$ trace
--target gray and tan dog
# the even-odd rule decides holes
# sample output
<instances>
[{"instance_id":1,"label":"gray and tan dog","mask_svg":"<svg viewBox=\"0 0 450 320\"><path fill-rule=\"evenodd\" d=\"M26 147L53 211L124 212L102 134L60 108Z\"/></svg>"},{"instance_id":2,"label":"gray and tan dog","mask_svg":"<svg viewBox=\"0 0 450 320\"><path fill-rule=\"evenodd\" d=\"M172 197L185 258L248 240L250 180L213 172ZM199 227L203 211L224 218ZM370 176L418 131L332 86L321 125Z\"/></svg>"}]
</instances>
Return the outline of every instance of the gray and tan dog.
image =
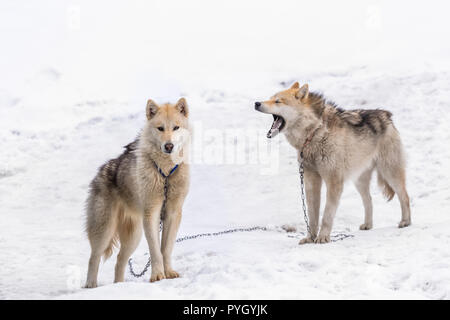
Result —
<instances>
[{"instance_id":1,"label":"gray and tan dog","mask_svg":"<svg viewBox=\"0 0 450 320\"><path fill-rule=\"evenodd\" d=\"M377 171L378 183L387 199L391 200L397 193L401 206L402 216L399 227L407 227L411 222L409 198L405 183L405 157L400 136L391 119L392 114L384 110L343 110L331 102L325 100L320 94L309 92L308 85L301 86L296 82L287 90L277 93L267 101L255 103L255 110L273 115L274 121L267 135L270 139L280 132L284 133L289 143L298 150L299 162L302 153L305 172L305 186L311 232L300 244L314 242L325 243L330 241L330 235L334 218L343 189L344 181L350 178L354 180L356 187L362 198L365 210L365 221L359 228L365 231L373 227L372 213L372 202L370 192L370 182L373 170ZM320 200L322 180L327 186L326 203L319 234Z\"/></svg>"},{"instance_id":2,"label":"gray and tan dog","mask_svg":"<svg viewBox=\"0 0 450 320\"><path fill-rule=\"evenodd\" d=\"M86 229L91 247L86 287L96 287L99 263L102 256L106 259L112 254L114 246L121 245L115 268L115 282L123 281L127 261L136 248L141 238L143 228L147 240L152 261L152 271L150 281L156 281L166 278L175 278L180 275L172 269L171 255L181 219L183 204L189 188L189 166L187 161L190 133L190 127L188 121L188 105L183 97L176 104L166 104L159 106L152 100L148 101L146 110L147 120L145 127L137 139L126 146L126 150L117 158L109 161L100 168L98 173L91 183L87 206L87 218ZM161 217L163 221L162 239L160 244L159 227ZM166 178L168 184L166 202L164 189Z\"/></svg>"}]
</instances>

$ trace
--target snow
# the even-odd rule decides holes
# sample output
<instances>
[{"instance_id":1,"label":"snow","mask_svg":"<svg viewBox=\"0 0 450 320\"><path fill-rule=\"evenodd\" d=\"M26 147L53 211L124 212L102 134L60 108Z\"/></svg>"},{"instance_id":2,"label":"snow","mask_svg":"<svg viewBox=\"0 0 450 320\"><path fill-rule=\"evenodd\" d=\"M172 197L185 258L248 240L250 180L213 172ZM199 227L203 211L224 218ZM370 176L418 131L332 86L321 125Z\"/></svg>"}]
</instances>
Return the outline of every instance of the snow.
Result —
<instances>
[{"instance_id":1,"label":"snow","mask_svg":"<svg viewBox=\"0 0 450 320\"><path fill-rule=\"evenodd\" d=\"M259 2L226 1L152 2L115 3L79 1L42 1L38 3L15 1L0 4L0 34L2 41L0 92L0 299L340 299L450 299L450 129L450 62L449 23L445 17L449 5L442 1L425 7L413 2L351 1L344 7L330 0L299 4L295 1ZM120 153L145 123L145 100L174 101L182 95L187 98L194 128L194 152L191 188L185 204L179 236L218 231L238 227L267 226L268 230L197 239L175 244L172 263L182 278L148 284L149 274L136 280L127 271L125 283L112 284L115 255L100 266L98 289L83 289L90 247L83 230L87 186L101 164ZM396 198L387 204L373 181L372 190L374 205L374 230L358 231L364 215L361 200L351 183L347 183L335 220L333 233L346 232L354 237L324 245L297 245L304 230L295 152L281 135L270 141L265 138L272 118L254 111L253 102L268 97L296 79L345 107L384 108L391 110L408 154L408 188L411 199L412 227L397 229L401 209ZM133 255L137 270L143 267L148 257L144 238ZM297 233L284 233L281 225L295 226Z\"/></svg>"}]
</instances>

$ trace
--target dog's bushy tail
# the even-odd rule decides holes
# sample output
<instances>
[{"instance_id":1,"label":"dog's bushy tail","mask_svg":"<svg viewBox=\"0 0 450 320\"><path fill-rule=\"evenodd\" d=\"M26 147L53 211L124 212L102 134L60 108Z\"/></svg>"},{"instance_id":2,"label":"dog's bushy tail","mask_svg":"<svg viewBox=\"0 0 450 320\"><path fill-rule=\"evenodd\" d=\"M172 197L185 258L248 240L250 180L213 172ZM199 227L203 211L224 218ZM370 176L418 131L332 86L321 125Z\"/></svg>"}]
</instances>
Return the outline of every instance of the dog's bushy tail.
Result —
<instances>
[{"instance_id":1,"label":"dog's bushy tail","mask_svg":"<svg viewBox=\"0 0 450 320\"><path fill-rule=\"evenodd\" d=\"M391 201L393 198L395 194L394 190L392 188L383 177L378 170L377 175L378 185L380 188L384 196L387 200L387 201Z\"/></svg>"},{"instance_id":2,"label":"dog's bushy tail","mask_svg":"<svg viewBox=\"0 0 450 320\"><path fill-rule=\"evenodd\" d=\"M108 246L105 250L103 254L103 260L105 261L111 257L114 251L114 248L118 248L119 246L119 238L117 234L115 234L111 240Z\"/></svg>"},{"instance_id":3,"label":"dog's bushy tail","mask_svg":"<svg viewBox=\"0 0 450 320\"><path fill-rule=\"evenodd\" d=\"M105 194L100 194L94 187L92 187L86 203L86 222L85 229L91 245L92 254L95 256L102 256L105 261L114 253L114 248L118 248L120 244L118 229L118 223L117 219L121 209L115 201L109 196L105 196Z\"/></svg>"}]
</instances>

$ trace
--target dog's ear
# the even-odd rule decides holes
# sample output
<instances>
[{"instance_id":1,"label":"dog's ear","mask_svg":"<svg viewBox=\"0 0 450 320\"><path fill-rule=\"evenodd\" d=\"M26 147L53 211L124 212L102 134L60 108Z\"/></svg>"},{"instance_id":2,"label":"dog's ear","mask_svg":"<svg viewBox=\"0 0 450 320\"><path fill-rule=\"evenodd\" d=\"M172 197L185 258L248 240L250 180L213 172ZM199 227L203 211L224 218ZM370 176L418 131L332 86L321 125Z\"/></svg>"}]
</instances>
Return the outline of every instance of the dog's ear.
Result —
<instances>
[{"instance_id":1,"label":"dog's ear","mask_svg":"<svg viewBox=\"0 0 450 320\"><path fill-rule=\"evenodd\" d=\"M149 120L154 117L159 109L159 107L153 100L149 99L147 102L146 111L146 115L148 120Z\"/></svg>"},{"instance_id":2,"label":"dog's ear","mask_svg":"<svg viewBox=\"0 0 450 320\"><path fill-rule=\"evenodd\" d=\"M290 89L298 89L299 87L299 83L297 82L295 82L291 87Z\"/></svg>"},{"instance_id":3,"label":"dog's ear","mask_svg":"<svg viewBox=\"0 0 450 320\"><path fill-rule=\"evenodd\" d=\"M178 111L186 117L188 117L188 106L185 98L180 98L176 104L175 106Z\"/></svg>"},{"instance_id":4,"label":"dog's ear","mask_svg":"<svg viewBox=\"0 0 450 320\"><path fill-rule=\"evenodd\" d=\"M296 93L295 92L295 97L298 99L307 98L309 93L309 89L308 84L304 84L301 88L300 87Z\"/></svg>"}]
</instances>

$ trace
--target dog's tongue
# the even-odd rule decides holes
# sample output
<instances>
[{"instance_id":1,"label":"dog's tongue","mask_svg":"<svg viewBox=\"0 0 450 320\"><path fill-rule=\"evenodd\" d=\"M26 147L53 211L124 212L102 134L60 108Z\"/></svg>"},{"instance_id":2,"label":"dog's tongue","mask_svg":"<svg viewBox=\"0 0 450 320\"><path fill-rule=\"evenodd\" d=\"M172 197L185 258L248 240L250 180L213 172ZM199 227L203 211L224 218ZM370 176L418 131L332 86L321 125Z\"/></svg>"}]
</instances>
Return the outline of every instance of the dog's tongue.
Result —
<instances>
[{"instance_id":1,"label":"dog's tongue","mask_svg":"<svg viewBox=\"0 0 450 320\"><path fill-rule=\"evenodd\" d=\"M281 117L275 116L273 123L271 128L267 134L267 137L270 138L274 137L275 136L279 133L279 130L282 125L283 121Z\"/></svg>"}]
</instances>

